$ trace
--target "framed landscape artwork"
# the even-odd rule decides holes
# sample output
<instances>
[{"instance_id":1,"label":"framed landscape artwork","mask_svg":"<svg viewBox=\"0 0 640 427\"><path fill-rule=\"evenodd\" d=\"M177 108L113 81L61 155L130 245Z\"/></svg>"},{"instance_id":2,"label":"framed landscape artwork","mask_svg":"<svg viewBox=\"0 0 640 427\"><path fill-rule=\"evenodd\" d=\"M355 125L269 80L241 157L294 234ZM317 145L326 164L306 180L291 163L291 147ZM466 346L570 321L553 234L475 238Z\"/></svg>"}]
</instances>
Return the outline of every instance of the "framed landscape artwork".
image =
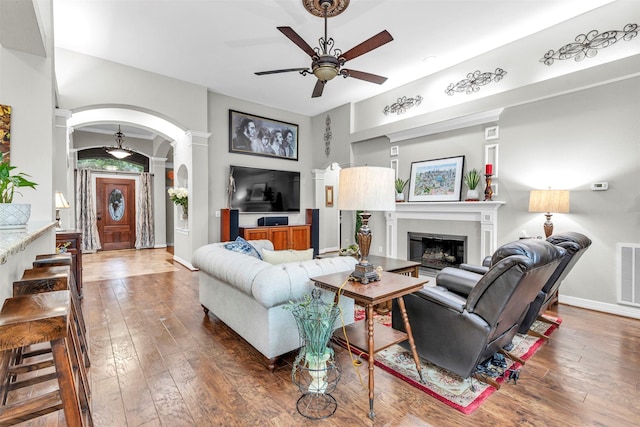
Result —
<instances>
[{"instance_id":1,"label":"framed landscape artwork","mask_svg":"<svg viewBox=\"0 0 640 427\"><path fill-rule=\"evenodd\" d=\"M236 111L229 109L229 152L263 156L293 160L298 160L298 125L275 120Z\"/></svg>"},{"instance_id":2,"label":"framed landscape artwork","mask_svg":"<svg viewBox=\"0 0 640 427\"><path fill-rule=\"evenodd\" d=\"M411 166L411 170L409 190L409 202L456 201L461 201L461 193L464 163L464 156L453 157L423 161L413 162Z\"/></svg>"}]
</instances>

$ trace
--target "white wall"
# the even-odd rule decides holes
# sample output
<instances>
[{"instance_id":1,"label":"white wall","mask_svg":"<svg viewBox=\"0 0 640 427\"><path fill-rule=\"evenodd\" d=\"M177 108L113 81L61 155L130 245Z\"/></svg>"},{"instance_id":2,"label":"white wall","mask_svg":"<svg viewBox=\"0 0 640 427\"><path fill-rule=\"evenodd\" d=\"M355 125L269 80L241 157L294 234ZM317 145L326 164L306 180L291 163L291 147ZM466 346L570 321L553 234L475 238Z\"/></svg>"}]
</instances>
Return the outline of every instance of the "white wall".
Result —
<instances>
[{"instance_id":1,"label":"white wall","mask_svg":"<svg viewBox=\"0 0 640 427\"><path fill-rule=\"evenodd\" d=\"M206 88L193 84L100 59L63 49L56 49L56 74L59 91L59 108L74 111L92 106L127 105L134 106L139 110L157 114L184 129L205 130L207 121L206 110Z\"/></svg>"},{"instance_id":2,"label":"white wall","mask_svg":"<svg viewBox=\"0 0 640 427\"><path fill-rule=\"evenodd\" d=\"M0 103L12 106L11 127L11 164L17 167L16 172L23 172L31 175L30 179L38 184L37 189L21 189L22 196L16 194L13 202L31 204L31 221L52 221L54 217L54 197L52 157L53 159L54 99L52 44L48 31L44 31L44 45L47 57L0 47ZM51 9L49 4L40 2L40 22L44 29L51 29ZM10 13L12 5L4 5L2 13Z\"/></svg>"}]
</instances>

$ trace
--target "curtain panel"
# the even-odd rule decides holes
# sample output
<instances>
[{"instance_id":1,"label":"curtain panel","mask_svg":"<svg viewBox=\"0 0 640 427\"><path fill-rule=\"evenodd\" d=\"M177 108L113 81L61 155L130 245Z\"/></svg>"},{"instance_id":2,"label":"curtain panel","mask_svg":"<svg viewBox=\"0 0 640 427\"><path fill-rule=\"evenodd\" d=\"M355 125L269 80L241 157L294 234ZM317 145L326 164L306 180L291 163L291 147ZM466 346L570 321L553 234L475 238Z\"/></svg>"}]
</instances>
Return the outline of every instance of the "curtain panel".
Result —
<instances>
[{"instance_id":1,"label":"curtain panel","mask_svg":"<svg viewBox=\"0 0 640 427\"><path fill-rule=\"evenodd\" d=\"M76 228L82 231L82 239L81 250L84 252L94 252L102 247L99 236L94 207L94 201L92 193L91 176L90 170L86 169L81 169L76 172L77 187L76 185Z\"/></svg>"},{"instance_id":2,"label":"curtain panel","mask_svg":"<svg viewBox=\"0 0 640 427\"><path fill-rule=\"evenodd\" d=\"M149 248L153 248L155 244L154 229L154 223L152 199L152 176L147 172L143 172L140 176L140 187L138 193L136 223L136 241L135 245L136 249Z\"/></svg>"}]
</instances>

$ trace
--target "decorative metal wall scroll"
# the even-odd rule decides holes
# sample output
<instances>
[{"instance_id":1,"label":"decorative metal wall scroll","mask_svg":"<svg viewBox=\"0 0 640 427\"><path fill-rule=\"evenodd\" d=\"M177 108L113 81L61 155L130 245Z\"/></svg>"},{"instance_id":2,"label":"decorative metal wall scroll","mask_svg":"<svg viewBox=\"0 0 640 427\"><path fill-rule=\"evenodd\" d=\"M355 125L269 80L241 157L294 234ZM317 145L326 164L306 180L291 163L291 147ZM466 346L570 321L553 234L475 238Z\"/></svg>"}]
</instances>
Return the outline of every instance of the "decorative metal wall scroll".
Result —
<instances>
[{"instance_id":1,"label":"decorative metal wall scroll","mask_svg":"<svg viewBox=\"0 0 640 427\"><path fill-rule=\"evenodd\" d=\"M394 103L390 105L385 106L383 112L386 116L390 113L395 113L399 115L405 113L407 109L411 108L420 104L423 99L420 95L416 95L416 97L412 98L408 98L405 96L401 97Z\"/></svg>"},{"instance_id":2,"label":"decorative metal wall scroll","mask_svg":"<svg viewBox=\"0 0 640 427\"><path fill-rule=\"evenodd\" d=\"M331 119L329 115L328 114L325 120L325 131L324 135L325 149L325 153L326 157L329 157L331 151L331 147L330 146L332 138L331 125Z\"/></svg>"},{"instance_id":3,"label":"decorative metal wall scroll","mask_svg":"<svg viewBox=\"0 0 640 427\"><path fill-rule=\"evenodd\" d=\"M459 81L459 82L450 84L445 91L445 93L451 96L456 92L465 92L469 94L479 91L481 86L487 85L491 82L499 82L507 73L506 71L500 68L496 68L495 72L481 72L478 70L472 73L467 74L467 78Z\"/></svg>"},{"instance_id":4,"label":"decorative metal wall scroll","mask_svg":"<svg viewBox=\"0 0 640 427\"><path fill-rule=\"evenodd\" d=\"M577 62L581 61L585 58L591 58L596 56L599 49L603 49L611 46L620 40L629 41L637 36L638 32L638 24L629 23L621 30L611 30L600 33L596 30L592 30L586 34L581 34L576 37L574 42L568 44L558 49L557 51L549 50L540 61L549 66L553 64L555 60L565 60L573 58Z\"/></svg>"}]
</instances>

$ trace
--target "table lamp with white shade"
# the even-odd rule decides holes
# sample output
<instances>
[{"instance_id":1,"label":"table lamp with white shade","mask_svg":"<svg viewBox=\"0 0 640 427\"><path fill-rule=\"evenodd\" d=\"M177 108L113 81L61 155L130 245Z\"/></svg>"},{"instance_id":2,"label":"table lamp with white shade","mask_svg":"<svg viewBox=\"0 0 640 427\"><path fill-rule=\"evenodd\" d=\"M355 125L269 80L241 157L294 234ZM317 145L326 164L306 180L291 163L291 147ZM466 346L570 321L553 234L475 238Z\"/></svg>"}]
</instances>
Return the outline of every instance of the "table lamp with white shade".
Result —
<instances>
[{"instance_id":1,"label":"table lamp with white shade","mask_svg":"<svg viewBox=\"0 0 640 427\"><path fill-rule=\"evenodd\" d=\"M551 217L553 213L568 213L570 210L570 195L569 190L533 190L530 192L529 207L528 212L541 212L545 213L546 219L544 226L545 236L548 238L553 232L553 224L551 221Z\"/></svg>"},{"instance_id":2,"label":"table lamp with white shade","mask_svg":"<svg viewBox=\"0 0 640 427\"><path fill-rule=\"evenodd\" d=\"M56 227L59 231L60 230L62 229L60 216L60 209L68 209L70 206L67 201L62 192L56 192L55 196L56 218Z\"/></svg>"},{"instance_id":3,"label":"table lamp with white shade","mask_svg":"<svg viewBox=\"0 0 640 427\"><path fill-rule=\"evenodd\" d=\"M360 216L362 221L362 225L357 234L357 238L360 251L360 259L352 275L354 279L366 284L372 281L378 280L378 276L373 265L369 263L368 259L372 236L368 223L372 211L395 211L395 189L394 185L395 171L390 168L368 166L347 168L340 171L338 197L338 206L340 210L361 211Z\"/></svg>"}]
</instances>

